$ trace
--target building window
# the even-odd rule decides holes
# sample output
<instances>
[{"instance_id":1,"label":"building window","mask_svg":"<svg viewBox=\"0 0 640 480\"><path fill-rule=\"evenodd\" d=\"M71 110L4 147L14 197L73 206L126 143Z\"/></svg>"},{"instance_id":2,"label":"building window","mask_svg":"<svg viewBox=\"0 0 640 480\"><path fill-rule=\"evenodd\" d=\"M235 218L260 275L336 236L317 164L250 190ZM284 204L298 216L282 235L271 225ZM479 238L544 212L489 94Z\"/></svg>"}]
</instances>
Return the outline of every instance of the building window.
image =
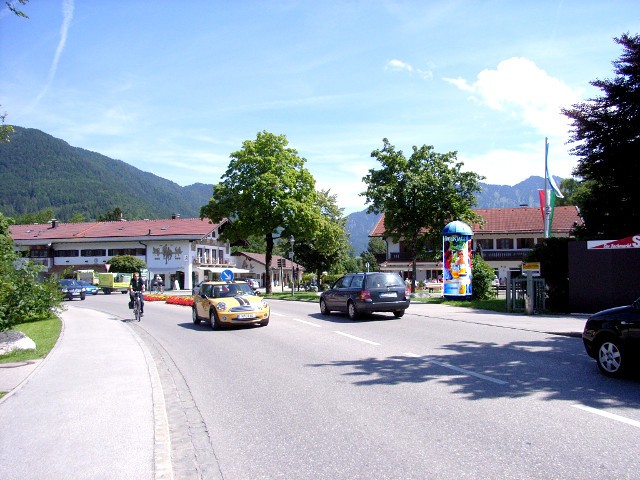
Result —
<instances>
[{"instance_id":1,"label":"building window","mask_svg":"<svg viewBox=\"0 0 640 480\"><path fill-rule=\"evenodd\" d=\"M533 249L534 245L534 239L532 238L517 238L516 241L517 249Z\"/></svg>"},{"instance_id":2,"label":"building window","mask_svg":"<svg viewBox=\"0 0 640 480\"><path fill-rule=\"evenodd\" d=\"M81 256L84 257L95 257L106 256L106 250L104 249L85 249L81 250Z\"/></svg>"},{"instance_id":3,"label":"building window","mask_svg":"<svg viewBox=\"0 0 640 480\"><path fill-rule=\"evenodd\" d=\"M508 249L513 249L513 240L510 238L499 238L497 239L496 240L496 249L505 249L510 250Z\"/></svg>"},{"instance_id":4,"label":"building window","mask_svg":"<svg viewBox=\"0 0 640 480\"><path fill-rule=\"evenodd\" d=\"M475 242L476 246L476 250L477 250L479 246L482 250L493 250L494 248L493 243L493 239L476 239Z\"/></svg>"},{"instance_id":5,"label":"building window","mask_svg":"<svg viewBox=\"0 0 640 480\"><path fill-rule=\"evenodd\" d=\"M146 249L142 248L121 248L119 249L108 249L108 256L121 256L125 255L134 256L146 256ZM104 256L104 253L100 255L88 255L91 256Z\"/></svg>"},{"instance_id":6,"label":"building window","mask_svg":"<svg viewBox=\"0 0 640 480\"><path fill-rule=\"evenodd\" d=\"M57 250L53 253L55 257L79 257L79 251L77 250Z\"/></svg>"}]
</instances>

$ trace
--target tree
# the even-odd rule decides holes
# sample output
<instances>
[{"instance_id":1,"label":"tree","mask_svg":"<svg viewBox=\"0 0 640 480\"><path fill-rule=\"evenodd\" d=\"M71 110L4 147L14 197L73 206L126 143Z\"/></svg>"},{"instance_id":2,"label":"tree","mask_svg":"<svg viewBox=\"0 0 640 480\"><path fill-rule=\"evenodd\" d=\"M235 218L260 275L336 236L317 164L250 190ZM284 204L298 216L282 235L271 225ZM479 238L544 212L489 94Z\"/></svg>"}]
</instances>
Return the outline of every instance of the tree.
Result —
<instances>
[{"instance_id":1,"label":"tree","mask_svg":"<svg viewBox=\"0 0 640 480\"><path fill-rule=\"evenodd\" d=\"M366 200L369 205L366 213L385 213L384 225L386 234L397 243L402 240L411 254L413 266L412 291L415 291L416 261L419 254L436 253L441 242L441 231L447 223L456 219L470 223L478 220L478 216L471 209L477 202L475 194L480 191L479 182L485 178L471 172L461 172L463 162L456 162L456 152L441 154L435 152L432 146L413 147L413 152L408 159L384 138L382 150L374 150L371 155L383 165L380 170L370 169L368 174L362 179L367 185L367 190L360 195L366 195Z\"/></svg>"},{"instance_id":2,"label":"tree","mask_svg":"<svg viewBox=\"0 0 640 480\"><path fill-rule=\"evenodd\" d=\"M134 256L128 255L121 255L119 256L115 256L109 259L110 268L110 272L119 273L128 273L139 272L147 267L145 263L139 259Z\"/></svg>"},{"instance_id":3,"label":"tree","mask_svg":"<svg viewBox=\"0 0 640 480\"><path fill-rule=\"evenodd\" d=\"M19 256L14 250L14 245L9 230L9 220L0 213L0 331L6 330L17 324L48 318L53 310L59 307L62 300L62 296L54 277L41 281L40 274L43 267L35 264Z\"/></svg>"},{"instance_id":4,"label":"tree","mask_svg":"<svg viewBox=\"0 0 640 480\"><path fill-rule=\"evenodd\" d=\"M112 212L108 211L103 214L104 215L99 215L97 219L98 222L115 221L119 221L123 218L123 214L122 210L118 207L116 207Z\"/></svg>"},{"instance_id":5,"label":"tree","mask_svg":"<svg viewBox=\"0 0 640 480\"><path fill-rule=\"evenodd\" d=\"M287 238L292 234L299 240L309 237L315 220L319 217L316 203L315 180L308 170L304 167L306 160L300 157L295 149L287 147L288 141L284 135L279 136L265 131L258 133L256 139L244 141L242 149L231 154L231 160L221 182L213 186L213 196L208 204L201 208L200 216L217 224L225 218L230 219L221 237L233 244L252 235L261 235L266 241L265 260L268 267L271 263L274 245L274 241L281 237ZM266 285L267 293L271 293L271 271L266 268Z\"/></svg>"},{"instance_id":6,"label":"tree","mask_svg":"<svg viewBox=\"0 0 640 480\"><path fill-rule=\"evenodd\" d=\"M10 141L10 136L14 131L13 127L5 124L5 120L8 115L6 112L0 116L0 143L6 143Z\"/></svg>"},{"instance_id":7,"label":"tree","mask_svg":"<svg viewBox=\"0 0 640 480\"><path fill-rule=\"evenodd\" d=\"M637 229L640 224L640 190L637 184L640 177L640 73L640 36L625 34L614 40L625 49L619 60L613 62L616 77L608 80L595 80L590 83L602 91L603 95L575 105L570 109L563 110L564 114L572 120L571 142L575 144L570 153L580 157L573 174L583 179L587 194L581 194L577 201L585 225L575 232L582 238L622 238L638 233Z\"/></svg>"},{"instance_id":8,"label":"tree","mask_svg":"<svg viewBox=\"0 0 640 480\"><path fill-rule=\"evenodd\" d=\"M569 273L568 238L549 238L540 243L535 245L533 250L525 256L525 261L530 262L540 262L541 266L541 274L545 281L547 298L547 302L546 309L557 312L569 312Z\"/></svg>"},{"instance_id":9,"label":"tree","mask_svg":"<svg viewBox=\"0 0 640 480\"><path fill-rule=\"evenodd\" d=\"M332 195L329 190L322 190L317 192L317 205L320 214L314 223L313 229L307 239L296 240L294 260L304 265L308 271L316 272L317 278L321 277L323 271L329 271L347 258L350 247L348 236L345 229L346 225L346 219L343 215L343 209L338 207L336 195Z\"/></svg>"}]
</instances>

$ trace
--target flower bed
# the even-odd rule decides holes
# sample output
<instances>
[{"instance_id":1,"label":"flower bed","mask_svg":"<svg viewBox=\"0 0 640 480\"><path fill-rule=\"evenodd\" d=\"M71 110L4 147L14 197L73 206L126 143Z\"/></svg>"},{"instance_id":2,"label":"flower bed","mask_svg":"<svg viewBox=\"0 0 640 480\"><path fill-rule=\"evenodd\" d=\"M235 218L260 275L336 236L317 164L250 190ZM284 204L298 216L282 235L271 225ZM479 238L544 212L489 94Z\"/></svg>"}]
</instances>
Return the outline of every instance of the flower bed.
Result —
<instances>
[{"instance_id":1,"label":"flower bed","mask_svg":"<svg viewBox=\"0 0 640 480\"><path fill-rule=\"evenodd\" d=\"M160 294L145 294L144 296L144 300L153 302L154 301L166 301L168 297L168 296Z\"/></svg>"},{"instance_id":2,"label":"flower bed","mask_svg":"<svg viewBox=\"0 0 640 480\"><path fill-rule=\"evenodd\" d=\"M169 304L188 306L193 306L193 300L191 296L187 297L183 296L177 296L158 294L146 294L144 297L145 301L151 301L149 302L159 301L163 301Z\"/></svg>"},{"instance_id":3,"label":"flower bed","mask_svg":"<svg viewBox=\"0 0 640 480\"><path fill-rule=\"evenodd\" d=\"M173 296L169 296L166 300L166 304L171 304L187 306L192 306L193 304L193 298L191 297Z\"/></svg>"}]
</instances>

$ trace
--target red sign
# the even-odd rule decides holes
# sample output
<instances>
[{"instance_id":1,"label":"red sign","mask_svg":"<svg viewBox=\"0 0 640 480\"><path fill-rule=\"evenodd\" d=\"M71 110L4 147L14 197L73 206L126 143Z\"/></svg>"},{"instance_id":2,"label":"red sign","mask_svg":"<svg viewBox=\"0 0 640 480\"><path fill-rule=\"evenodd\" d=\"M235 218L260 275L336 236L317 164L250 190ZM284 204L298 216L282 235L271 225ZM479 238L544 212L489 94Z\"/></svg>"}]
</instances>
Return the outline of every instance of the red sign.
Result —
<instances>
[{"instance_id":1,"label":"red sign","mask_svg":"<svg viewBox=\"0 0 640 480\"><path fill-rule=\"evenodd\" d=\"M619 249L636 248L640 248L640 234L618 240L609 240L587 241L588 249Z\"/></svg>"}]
</instances>

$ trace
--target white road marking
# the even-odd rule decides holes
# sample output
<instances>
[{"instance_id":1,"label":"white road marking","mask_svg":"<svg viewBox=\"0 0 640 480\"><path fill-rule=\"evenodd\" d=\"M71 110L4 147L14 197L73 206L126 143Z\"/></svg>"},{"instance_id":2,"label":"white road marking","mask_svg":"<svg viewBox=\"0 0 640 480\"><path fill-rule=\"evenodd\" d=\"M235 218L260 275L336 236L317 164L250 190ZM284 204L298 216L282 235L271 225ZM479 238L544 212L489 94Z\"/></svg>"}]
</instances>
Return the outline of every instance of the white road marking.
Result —
<instances>
[{"instance_id":1,"label":"white road marking","mask_svg":"<svg viewBox=\"0 0 640 480\"><path fill-rule=\"evenodd\" d=\"M508 382L501 380L485 375L481 374L449 364L433 360L422 356L408 352L403 355L418 358L423 358L430 363L467 375L491 382L501 385L507 384Z\"/></svg>"},{"instance_id":2,"label":"white road marking","mask_svg":"<svg viewBox=\"0 0 640 480\"><path fill-rule=\"evenodd\" d=\"M293 320L304 324L319 328L322 328L322 326L311 322L295 318L293 318Z\"/></svg>"},{"instance_id":3,"label":"white road marking","mask_svg":"<svg viewBox=\"0 0 640 480\"><path fill-rule=\"evenodd\" d=\"M274 313L276 312L271 311L271 315L274 316L284 317L287 316L287 315L279 313Z\"/></svg>"},{"instance_id":4,"label":"white road marking","mask_svg":"<svg viewBox=\"0 0 640 480\"><path fill-rule=\"evenodd\" d=\"M381 344L371 341L355 336L343 332L337 331L333 332L355 340L356 340L373 345L378 346Z\"/></svg>"},{"instance_id":5,"label":"white road marking","mask_svg":"<svg viewBox=\"0 0 640 480\"><path fill-rule=\"evenodd\" d=\"M640 421L633 420L614 414L601 410L595 408L577 404L576 405L572 405L572 407L580 409L598 415L630 425L635 427L640 428Z\"/></svg>"}]
</instances>

